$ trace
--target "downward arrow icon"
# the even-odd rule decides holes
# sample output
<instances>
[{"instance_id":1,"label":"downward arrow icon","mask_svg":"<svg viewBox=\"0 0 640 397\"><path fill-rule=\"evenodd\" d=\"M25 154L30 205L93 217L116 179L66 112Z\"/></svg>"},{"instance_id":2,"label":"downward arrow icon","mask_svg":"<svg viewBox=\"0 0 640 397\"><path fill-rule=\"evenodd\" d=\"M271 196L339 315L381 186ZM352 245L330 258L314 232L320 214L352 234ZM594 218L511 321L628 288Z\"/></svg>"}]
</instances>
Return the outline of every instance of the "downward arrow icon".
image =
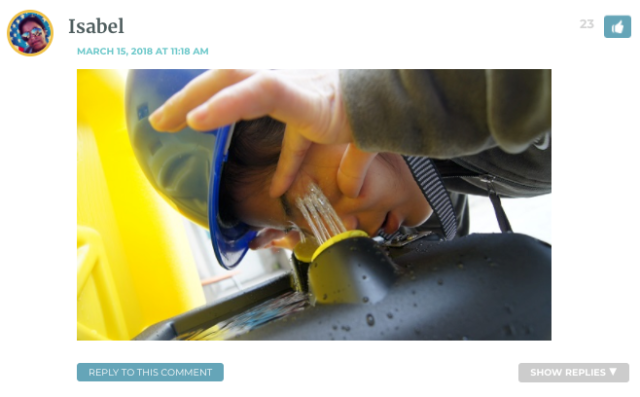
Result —
<instances>
[{"instance_id":1,"label":"downward arrow icon","mask_svg":"<svg viewBox=\"0 0 640 397\"><path fill-rule=\"evenodd\" d=\"M612 376L616 374L615 373L617 370L617 368L609 368L612 375Z\"/></svg>"}]
</instances>

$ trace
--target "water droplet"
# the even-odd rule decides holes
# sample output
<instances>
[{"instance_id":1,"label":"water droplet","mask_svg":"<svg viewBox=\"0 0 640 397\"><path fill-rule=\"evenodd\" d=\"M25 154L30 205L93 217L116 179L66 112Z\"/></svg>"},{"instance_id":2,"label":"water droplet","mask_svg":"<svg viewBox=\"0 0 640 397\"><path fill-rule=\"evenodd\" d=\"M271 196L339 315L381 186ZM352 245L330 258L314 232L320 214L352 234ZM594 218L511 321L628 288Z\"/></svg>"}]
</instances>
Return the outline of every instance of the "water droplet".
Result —
<instances>
[{"instance_id":1,"label":"water droplet","mask_svg":"<svg viewBox=\"0 0 640 397\"><path fill-rule=\"evenodd\" d=\"M387 317L390 319L394 318L393 317L393 315L390 311L388 314L387 312Z\"/></svg>"},{"instance_id":2,"label":"water droplet","mask_svg":"<svg viewBox=\"0 0 640 397\"><path fill-rule=\"evenodd\" d=\"M368 303L369 302L369 298L365 296L365 298L364 296L362 300L364 303Z\"/></svg>"},{"instance_id":3,"label":"water droplet","mask_svg":"<svg viewBox=\"0 0 640 397\"><path fill-rule=\"evenodd\" d=\"M516 332L514 327L513 326L509 324L510 325L505 325L503 328L504 334L507 336L511 336L515 335Z\"/></svg>"},{"instance_id":4,"label":"water droplet","mask_svg":"<svg viewBox=\"0 0 640 397\"><path fill-rule=\"evenodd\" d=\"M375 322L373 315L369 314L367 314L366 319L367 324L370 326L374 326Z\"/></svg>"},{"instance_id":5,"label":"water droplet","mask_svg":"<svg viewBox=\"0 0 640 397\"><path fill-rule=\"evenodd\" d=\"M443 285L443 280L442 279L438 279L438 282L437 280L438 285Z\"/></svg>"},{"instance_id":6,"label":"water droplet","mask_svg":"<svg viewBox=\"0 0 640 397\"><path fill-rule=\"evenodd\" d=\"M506 311L508 314L512 314L512 308L510 306L506 305L504 306L506 307L504 307Z\"/></svg>"},{"instance_id":7,"label":"water droplet","mask_svg":"<svg viewBox=\"0 0 640 397\"><path fill-rule=\"evenodd\" d=\"M326 294L323 295L323 300L327 301L326 300L328 299L328 295Z\"/></svg>"},{"instance_id":8,"label":"water droplet","mask_svg":"<svg viewBox=\"0 0 640 397\"><path fill-rule=\"evenodd\" d=\"M333 330L337 330L338 326L337 328L337 325L333 325L332 328Z\"/></svg>"},{"instance_id":9,"label":"water droplet","mask_svg":"<svg viewBox=\"0 0 640 397\"><path fill-rule=\"evenodd\" d=\"M466 340L464 341L469 340L465 335L464 337L463 335L462 340Z\"/></svg>"},{"instance_id":10,"label":"water droplet","mask_svg":"<svg viewBox=\"0 0 640 397\"><path fill-rule=\"evenodd\" d=\"M341 327L344 331L349 332L350 330L350 326L345 326L347 325Z\"/></svg>"},{"instance_id":11,"label":"water droplet","mask_svg":"<svg viewBox=\"0 0 640 397\"><path fill-rule=\"evenodd\" d=\"M361 264L359 263L358 262L357 267L361 267Z\"/></svg>"},{"instance_id":12,"label":"water droplet","mask_svg":"<svg viewBox=\"0 0 640 397\"><path fill-rule=\"evenodd\" d=\"M417 293L415 292L417 291L413 290L410 292L414 295Z\"/></svg>"},{"instance_id":13,"label":"water droplet","mask_svg":"<svg viewBox=\"0 0 640 397\"><path fill-rule=\"evenodd\" d=\"M366 274L365 276L364 274L362 277L363 280L366 280L367 278Z\"/></svg>"},{"instance_id":14,"label":"water droplet","mask_svg":"<svg viewBox=\"0 0 640 397\"><path fill-rule=\"evenodd\" d=\"M464 265L461 263L459 263L458 266L459 269L464 270Z\"/></svg>"},{"instance_id":15,"label":"water droplet","mask_svg":"<svg viewBox=\"0 0 640 397\"><path fill-rule=\"evenodd\" d=\"M414 303L413 306L416 307L417 307L417 303Z\"/></svg>"}]
</instances>

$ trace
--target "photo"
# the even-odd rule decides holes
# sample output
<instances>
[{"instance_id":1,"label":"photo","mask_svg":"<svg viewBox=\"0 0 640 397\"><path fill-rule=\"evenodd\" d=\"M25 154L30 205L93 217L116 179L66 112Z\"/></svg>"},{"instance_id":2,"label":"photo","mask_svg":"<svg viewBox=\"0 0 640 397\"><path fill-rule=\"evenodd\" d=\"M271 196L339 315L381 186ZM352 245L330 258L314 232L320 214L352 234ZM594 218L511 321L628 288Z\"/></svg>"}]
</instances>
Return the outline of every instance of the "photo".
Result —
<instances>
[{"instance_id":1,"label":"photo","mask_svg":"<svg viewBox=\"0 0 640 397\"><path fill-rule=\"evenodd\" d=\"M53 40L53 27L48 18L41 12L33 10L27 10L16 14L11 20L7 31L8 35L9 43L16 52L26 56L35 56L44 53L49 47Z\"/></svg>"},{"instance_id":2,"label":"photo","mask_svg":"<svg viewBox=\"0 0 640 397\"><path fill-rule=\"evenodd\" d=\"M341 70L216 70L168 69L96 70L78 69L77 80L77 340L552 340L551 258L551 111L552 71L547 69ZM28 55L46 50L53 36L45 17L29 13L15 17L11 29L12 44Z\"/></svg>"}]
</instances>

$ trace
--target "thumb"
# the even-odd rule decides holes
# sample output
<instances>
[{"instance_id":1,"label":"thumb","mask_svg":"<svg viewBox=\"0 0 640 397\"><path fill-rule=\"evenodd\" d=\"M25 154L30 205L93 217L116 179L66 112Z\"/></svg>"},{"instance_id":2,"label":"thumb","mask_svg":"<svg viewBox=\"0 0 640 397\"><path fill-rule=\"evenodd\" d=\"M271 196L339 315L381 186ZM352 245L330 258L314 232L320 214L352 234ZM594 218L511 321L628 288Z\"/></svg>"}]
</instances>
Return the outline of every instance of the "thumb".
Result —
<instances>
[{"instance_id":1,"label":"thumb","mask_svg":"<svg viewBox=\"0 0 640 397\"><path fill-rule=\"evenodd\" d=\"M270 197L279 197L287 191L294 181L310 146L312 142L303 137L299 132L295 131L287 124L285 131L281 151L276 170L274 174L270 188Z\"/></svg>"},{"instance_id":2,"label":"thumb","mask_svg":"<svg viewBox=\"0 0 640 397\"><path fill-rule=\"evenodd\" d=\"M618 26L622 26L622 21L621 19L617 25Z\"/></svg>"},{"instance_id":3,"label":"thumb","mask_svg":"<svg viewBox=\"0 0 640 397\"><path fill-rule=\"evenodd\" d=\"M360 150L351 142L347 147L342 159L338 171L337 180L338 186L341 192L348 197L355 198L359 195L367 173L368 169L377 153L364 152Z\"/></svg>"}]
</instances>

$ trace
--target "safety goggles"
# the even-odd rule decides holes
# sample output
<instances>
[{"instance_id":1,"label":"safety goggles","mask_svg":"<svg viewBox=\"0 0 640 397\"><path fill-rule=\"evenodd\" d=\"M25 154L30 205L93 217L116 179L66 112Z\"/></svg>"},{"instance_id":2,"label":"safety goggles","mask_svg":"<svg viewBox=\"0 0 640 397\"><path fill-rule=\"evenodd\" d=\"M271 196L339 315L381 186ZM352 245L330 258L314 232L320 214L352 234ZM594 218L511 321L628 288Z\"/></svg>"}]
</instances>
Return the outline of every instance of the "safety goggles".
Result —
<instances>
[{"instance_id":1,"label":"safety goggles","mask_svg":"<svg viewBox=\"0 0 640 397\"><path fill-rule=\"evenodd\" d=\"M36 36L34 37L41 36L43 32L41 28L35 27L30 31L32 32L26 32L22 34L22 38L26 43L31 37L31 35Z\"/></svg>"}]
</instances>

